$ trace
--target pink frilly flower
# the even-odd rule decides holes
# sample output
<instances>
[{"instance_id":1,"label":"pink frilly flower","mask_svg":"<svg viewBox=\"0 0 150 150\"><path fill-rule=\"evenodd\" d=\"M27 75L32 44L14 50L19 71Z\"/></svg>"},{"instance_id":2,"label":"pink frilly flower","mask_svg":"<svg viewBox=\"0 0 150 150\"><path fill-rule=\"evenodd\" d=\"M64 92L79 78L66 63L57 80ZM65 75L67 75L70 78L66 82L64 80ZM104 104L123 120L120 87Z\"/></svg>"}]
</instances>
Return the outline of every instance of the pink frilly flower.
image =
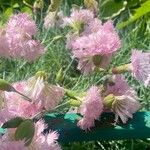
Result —
<instances>
[{"instance_id":1,"label":"pink frilly flower","mask_svg":"<svg viewBox=\"0 0 150 150\"><path fill-rule=\"evenodd\" d=\"M116 115L116 120L119 116L124 124L125 123L126 123L128 119L128 118L132 118L134 113L140 108L140 103L137 101L138 99L137 95L134 89L129 86L127 82L122 75L115 75L113 80L114 84L110 85L107 86L107 90L105 94L109 96L110 95L111 95L112 101L112 105L111 109Z\"/></svg>"},{"instance_id":2,"label":"pink frilly flower","mask_svg":"<svg viewBox=\"0 0 150 150\"><path fill-rule=\"evenodd\" d=\"M98 32L94 33L84 36L78 38L73 44L73 49L72 51L74 55L74 57L81 58L91 57L97 55L103 56L104 55L112 54L118 50L121 46L121 43L118 35L114 28L112 23L108 21L109 22L104 23L101 27Z\"/></svg>"},{"instance_id":3,"label":"pink frilly flower","mask_svg":"<svg viewBox=\"0 0 150 150\"><path fill-rule=\"evenodd\" d=\"M16 141L15 138L15 133L16 129L12 128L13 129L7 129L5 133L1 138L0 136L0 150L29 150L25 145L25 144L24 140L22 140Z\"/></svg>"},{"instance_id":4,"label":"pink frilly flower","mask_svg":"<svg viewBox=\"0 0 150 150\"><path fill-rule=\"evenodd\" d=\"M64 95L64 89L58 86L52 85L50 85L41 78L37 78L33 77L27 81L23 81L12 84L12 85L16 90L32 99L32 102L30 102L25 99L17 93L11 92L4 92L4 105L1 109L0 114L0 123L3 123L8 120L14 117L18 116L28 118L32 117L37 113L40 111L44 110L42 109L50 110L57 106L58 104L61 100Z\"/></svg>"},{"instance_id":5,"label":"pink frilly flower","mask_svg":"<svg viewBox=\"0 0 150 150\"><path fill-rule=\"evenodd\" d=\"M149 86L150 84L150 54L149 52L145 53L141 53L143 52L137 50L133 50L132 52L131 61L131 68L132 74L138 81L142 81L144 83L145 87Z\"/></svg>"},{"instance_id":6,"label":"pink frilly flower","mask_svg":"<svg viewBox=\"0 0 150 150\"><path fill-rule=\"evenodd\" d=\"M35 134L33 138L33 140L29 146L29 150L31 149L38 150L61 150L61 148L58 143L57 141L59 136L59 134L55 131L49 131L49 133L44 135L43 133L42 133L47 126L45 124L43 120L39 120L35 125Z\"/></svg>"},{"instance_id":7,"label":"pink frilly flower","mask_svg":"<svg viewBox=\"0 0 150 150\"><path fill-rule=\"evenodd\" d=\"M37 77L38 76L36 76L29 78L27 81L27 88L25 90L26 95L31 98L36 105L40 105L40 107L46 109L46 110L50 110L57 106L60 101L61 101L63 97L65 92L63 88L62 87L48 84L48 82L43 80L45 79L41 76Z\"/></svg>"},{"instance_id":8,"label":"pink frilly flower","mask_svg":"<svg viewBox=\"0 0 150 150\"><path fill-rule=\"evenodd\" d=\"M29 15L25 13L19 13L21 14L14 15L10 18L7 24L5 32L5 39L6 39L5 43L7 43L7 45L5 49L8 48L7 51L7 57L18 58L23 58L29 61L33 61L41 56L45 51L45 50L41 43L35 40L32 40L32 36L36 34L37 32L37 28L35 23ZM4 47L3 44L0 43L0 45Z\"/></svg>"},{"instance_id":9,"label":"pink frilly flower","mask_svg":"<svg viewBox=\"0 0 150 150\"><path fill-rule=\"evenodd\" d=\"M5 141L4 139L4 141L0 139L0 150L28 150L27 146L26 148L23 141Z\"/></svg>"},{"instance_id":10,"label":"pink frilly flower","mask_svg":"<svg viewBox=\"0 0 150 150\"><path fill-rule=\"evenodd\" d=\"M108 55L106 56L102 56L104 57L97 56L90 59L88 58L80 58L79 60L77 69L81 70L81 72L85 75L87 75L94 71L96 68L104 68L102 69L108 68L106 67L110 64L112 55ZM98 57L98 61L96 60Z\"/></svg>"},{"instance_id":11,"label":"pink frilly flower","mask_svg":"<svg viewBox=\"0 0 150 150\"><path fill-rule=\"evenodd\" d=\"M15 116L26 117L30 117L34 115L36 114L34 113L36 113L42 109L40 105L37 105L28 101L24 100L24 98L18 94L13 92L5 92L5 105L4 110L7 110L11 115L15 117ZM18 91L22 93L25 93L25 90L27 86L25 81L20 81L22 82L18 82L11 85Z\"/></svg>"},{"instance_id":12,"label":"pink frilly flower","mask_svg":"<svg viewBox=\"0 0 150 150\"><path fill-rule=\"evenodd\" d=\"M101 97L99 88L95 86L92 86L87 92L87 94L84 99L80 107L80 112L83 117L78 123L78 125L81 129L85 130L89 129L94 126L94 120L99 120L99 118L103 110L103 106L102 99Z\"/></svg>"},{"instance_id":13,"label":"pink frilly flower","mask_svg":"<svg viewBox=\"0 0 150 150\"><path fill-rule=\"evenodd\" d=\"M85 24L92 20L94 17L94 15L92 11L85 9L72 9L70 17L64 17L63 22L64 20L63 26L70 26L72 27L78 24L78 25L81 24L79 25L84 24Z\"/></svg>"},{"instance_id":14,"label":"pink frilly flower","mask_svg":"<svg viewBox=\"0 0 150 150\"><path fill-rule=\"evenodd\" d=\"M96 67L105 69L107 67L111 60L113 54L121 47L121 43L118 35L113 26L112 22L110 21L108 21L102 25L99 23L101 22L95 21L98 22L96 29L90 34L84 35L80 37L76 38L74 38L74 41L70 44L72 49L73 57L78 58L79 60L79 62L78 69L82 71L86 75L95 70ZM85 30L86 33L91 32Z\"/></svg>"}]
</instances>

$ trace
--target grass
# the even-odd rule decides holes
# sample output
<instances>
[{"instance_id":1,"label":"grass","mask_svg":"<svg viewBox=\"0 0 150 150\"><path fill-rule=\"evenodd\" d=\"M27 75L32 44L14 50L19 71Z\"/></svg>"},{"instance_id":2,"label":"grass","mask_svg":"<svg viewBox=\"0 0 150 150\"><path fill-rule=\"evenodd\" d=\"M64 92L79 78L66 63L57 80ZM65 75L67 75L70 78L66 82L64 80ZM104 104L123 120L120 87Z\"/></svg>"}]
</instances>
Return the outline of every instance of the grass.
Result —
<instances>
[{"instance_id":1,"label":"grass","mask_svg":"<svg viewBox=\"0 0 150 150\"><path fill-rule=\"evenodd\" d=\"M70 51L65 48L65 39L61 39L56 41L52 41L54 37L60 35L64 36L67 32L66 30L55 28L48 30L41 28L42 24L41 22L39 33L37 36L42 42L46 46L47 51L40 59L33 63L29 63L25 61L21 60L12 60L0 59L0 77L5 79L11 82L14 82L27 79L35 74L38 70L45 70L49 75L49 83L56 84L56 76L59 70L62 69L65 76L64 81L58 83L65 87L79 91L84 91L89 87L94 84L99 85L101 81L102 74L98 73L95 73L90 76L83 76L76 68L77 64L76 60L72 60L71 57ZM148 139L144 140L131 140L109 141L102 141L75 143L71 143L62 146L64 150L99 150L97 149L106 150L129 150L127 149L136 150L145 150L150 147L150 143ZM127 29L123 31L119 31L122 42L122 48L119 50L117 55L113 59L111 66L117 66L129 62L130 60L131 48L143 49L148 49L150 48L147 42L147 37L142 37L139 33L140 28L136 29L138 30L130 31L127 27ZM141 102L142 106L142 110L150 110L150 106L149 102L150 98L150 91L148 88L144 88L144 86L140 84L132 78L130 74L125 74L129 84L133 86L137 92Z\"/></svg>"}]
</instances>

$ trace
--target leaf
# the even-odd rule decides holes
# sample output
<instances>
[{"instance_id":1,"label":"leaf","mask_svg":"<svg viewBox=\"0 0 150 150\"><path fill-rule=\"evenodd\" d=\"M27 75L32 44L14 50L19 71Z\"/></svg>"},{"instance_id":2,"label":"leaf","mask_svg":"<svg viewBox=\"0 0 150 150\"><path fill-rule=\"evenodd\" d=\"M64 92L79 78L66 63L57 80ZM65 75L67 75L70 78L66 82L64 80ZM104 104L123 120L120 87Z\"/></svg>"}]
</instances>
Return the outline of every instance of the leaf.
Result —
<instances>
[{"instance_id":1,"label":"leaf","mask_svg":"<svg viewBox=\"0 0 150 150\"><path fill-rule=\"evenodd\" d=\"M16 141L21 140L25 140L26 143L24 144L27 146L31 144L29 143L31 143L34 136L35 130L34 124L32 120L26 120L22 122L18 127L15 133L15 140L18 140Z\"/></svg>"},{"instance_id":2,"label":"leaf","mask_svg":"<svg viewBox=\"0 0 150 150\"><path fill-rule=\"evenodd\" d=\"M26 12L30 14L32 14L32 9L26 6L25 6L21 8L21 12Z\"/></svg>"},{"instance_id":3,"label":"leaf","mask_svg":"<svg viewBox=\"0 0 150 150\"><path fill-rule=\"evenodd\" d=\"M129 20L122 22L117 25L117 28L120 29L125 27L131 23L135 21L146 14L150 12L150 1L146 1L145 3L141 4L141 7L137 8L135 11L134 15L129 18Z\"/></svg>"},{"instance_id":4,"label":"leaf","mask_svg":"<svg viewBox=\"0 0 150 150\"><path fill-rule=\"evenodd\" d=\"M19 117L15 117L17 118L14 118L8 121L3 124L2 128L16 128L24 121L23 118Z\"/></svg>"},{"instance_id":5,"label":"leaf","mask_svg":"<svg viewBox=\"0 0 150 150\"><path fill-rule=\"evenodd\" d=\"M102 14L102 18L105 19L110 19L117 16L118 15L124 10L125 10L127 3L127 1L124 1L116 2L113 0L106 0L101 3L101 7L100 10Z\"/></svg>"}]
</instances>

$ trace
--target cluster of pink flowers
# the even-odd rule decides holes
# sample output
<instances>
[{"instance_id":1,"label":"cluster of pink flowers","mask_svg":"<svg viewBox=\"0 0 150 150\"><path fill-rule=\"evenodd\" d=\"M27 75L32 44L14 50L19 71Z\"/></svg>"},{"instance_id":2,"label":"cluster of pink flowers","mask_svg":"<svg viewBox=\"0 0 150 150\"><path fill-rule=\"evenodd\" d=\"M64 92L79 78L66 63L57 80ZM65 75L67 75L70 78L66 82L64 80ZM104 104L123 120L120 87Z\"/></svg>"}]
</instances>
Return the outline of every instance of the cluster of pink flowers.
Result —
<instances>
[{"instance_id":1,"label":"cluster of pink flowers","mask_svg":"<svg viewBox=\"0 0 150 150\"><path fill-rule=\"evenodd\" d=\"M68 25L72 27L74 29L78 30L78 35L76 32L72 33L68 36L67 45L67 47L71 49L74 57L79 59L79 63L78 68L80 70L85 74L89 74L90 72L94 71L96 67L99 68L106 68L110 62L112 55L121 47L121 43L118 35L111 21L108 21L105 23L103 25L99 19L95 17L93 12L89 10L79 9L81 10L75 10L73 9L71 14L70 17L64 19L64 25Z\"/></svg>"},{"instance_id":2,"label":"cluster of pink flowers","mask_svg":"<svg viewBox=\"0 0 150 150\"><path fill-rule=\"evenodd\" d=\"M35 23L29 15L25 13L19 13L21 14L14 15L10 18L5 28L0 30L0 56L10 58L8 57L17 58L21 58L25 59L29 61L33 61L38 58L45 52L45 48L43 46L38 40L35 40L31 37L34 36L37 32L37 28Z\"/></svg>"},{"instance_id":3,"label":"cluster of pink flowers","mask_svg":"<svg viewBox=\"0 0 150 150\"><path fill-rule=\"evenodd\" d=\"M45 135L42 133L46 127L46 126L43 120L39 120L36 124L35 122L35 133L32 141L30 145L29 146L25 146L25 142L24 140L16 141L14 140L15 132L15 128L11 129L8 129L5 135L0 138L0 146L1 144L0 150L32 150L62 150L57 141L59 136L59 134L55 131L51 131L47 134Z\"/></svg>"}]
</instances>

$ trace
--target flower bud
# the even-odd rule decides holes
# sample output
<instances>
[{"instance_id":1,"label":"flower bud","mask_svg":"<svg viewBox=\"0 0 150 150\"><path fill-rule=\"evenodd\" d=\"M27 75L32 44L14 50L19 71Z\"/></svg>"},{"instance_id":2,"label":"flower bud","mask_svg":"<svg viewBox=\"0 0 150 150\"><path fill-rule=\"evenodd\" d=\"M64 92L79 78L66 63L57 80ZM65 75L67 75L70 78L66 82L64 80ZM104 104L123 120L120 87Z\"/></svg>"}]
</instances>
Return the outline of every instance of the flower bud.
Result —
<instances>
[{"instance_id":1,"label":"flower bud","mask_svg":"<svg viewBox=\"0 0 150 150\"><path fill-rule=\"evenodd\" d=\"M111 109L114 101L115 101L115 96L112 94L110 94L104 98L103 102L104 106Z\"/></svg>"},{"instance_id":2,"label":"flower bud","mask_svg":"<svg viewBox=\"0 0 150 150\"><path fill-rule=\"evenodd\" d=\"M121 74L127 72L131 70L131 65L130 64L127 64L123 65L113 68L112 71L113 74Z\"/></svg>"},{"instance_id":3,"label":"flower bud","mask_svg":"<svg viewBox=\"0 0 150 150\"><path fill-rule=\"evenodd\" d=\"M61 3L61 0L51 0L51 3L48 9L49 12L53 12L57 10Z\"/></svg>"},{"instance_id":4,"label":"flower bud","mask_svg":"<svg viewBox=\"0 0 150 150\"><path fill-rule=\"evenodd\" d=\"M70 106L77 107L79 107L81 105L81 101L72 99L70 100L69 101Z\"/></svg>"},{"instance_id":5,"label":"flower bud","mask_svg":"<svg viewBox=\"0 0 150 150\"><path fill-rule=\"evenodd\" d=\"M84 0L84 4L86 8L91 10L95 12L99 11L98 10L98 2L95 0Z\"/></svg>"},{"instance_id":6,"label":"flower bud","mask_svg":"<svg viewBox=\"0 0 150 150\"><path fill-rule=\"evenodd\" d=\"M43 0L36 0L34 3L33 8L33 12L36 13L38 11L43 9L44 5L44 4Z\"/></svg>"},{"instance_id":7,"label":"flower bud","mask_svg":"<svg viewBox=\"0 0 150 150\"><path fill-rule=\"evenodd\" d=\"M35 75L36 78L43 78L43 80L47 80L48 76L48 74L44 71L38 71Z\"/></svg>"}]
</instances>

